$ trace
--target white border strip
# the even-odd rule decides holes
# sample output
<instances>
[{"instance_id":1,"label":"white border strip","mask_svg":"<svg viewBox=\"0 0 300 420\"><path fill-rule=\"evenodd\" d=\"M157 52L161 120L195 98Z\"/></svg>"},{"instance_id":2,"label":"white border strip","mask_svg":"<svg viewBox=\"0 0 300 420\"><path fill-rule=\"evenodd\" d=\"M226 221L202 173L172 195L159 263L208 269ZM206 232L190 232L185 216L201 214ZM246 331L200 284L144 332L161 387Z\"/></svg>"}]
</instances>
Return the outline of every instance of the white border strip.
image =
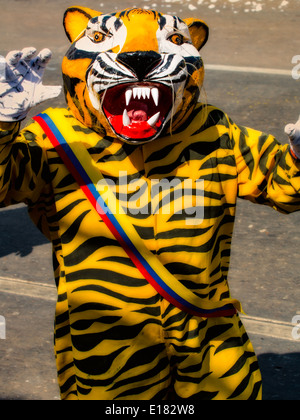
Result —
<instances>
[{"instance_id":1,"label":"white border strip","mask_svg":"<svg viewBox=\"0 0 300 420\"><path fill-rule=\"evenodd\" d=\"M208 70L222 71L231 72L252 73L257 74L276 75L287 76L292 77L292 70L274 69L269 68L247 67L235 66L219 65L211 64L207 64L203 67Z\"/></svg>"}]
</instances>

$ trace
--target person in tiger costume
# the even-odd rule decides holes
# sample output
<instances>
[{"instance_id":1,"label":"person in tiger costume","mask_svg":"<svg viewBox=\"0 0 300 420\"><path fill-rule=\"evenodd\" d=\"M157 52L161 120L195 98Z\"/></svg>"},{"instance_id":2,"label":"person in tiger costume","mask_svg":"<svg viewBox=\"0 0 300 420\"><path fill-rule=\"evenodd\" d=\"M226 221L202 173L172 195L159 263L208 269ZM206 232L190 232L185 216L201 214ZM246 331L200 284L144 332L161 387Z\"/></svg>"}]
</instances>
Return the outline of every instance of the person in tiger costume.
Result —
<instances>
[{"instance_id":1,"label":"person in tiger costume","mask_svg":"<svg viewBox=\"0 0 300 420\"><path fill-rule=\"evenodd\" d=\"M290 137L290 145L282 145L270 135L237 125L220 109L198 102L205 71L199 51L208 39L208 27L199 19L182 19L152 10L128 9L117 13L105 14L86 8L72 7L65 12L64 26L71 45L62 63L65 94L69 109L49 109L20 131L20 122L36 104L59 95L61 88L42 85L42 76L52 53L47 49L37 55L33 48L12 52L0 60L0 206L26 202L32 220L53 244L53 261L58 294L55 324L55 350L61 399L135 400L202 399L262 399L262 380L256 356L239 316L240 304L231 298L227 279L237 197L270 206L286 214L300 209L300 122L285 128ZM94 183L81 181L72 173L52 139L56 127L57 138L63 138L68 146L81 146L78 156L90 161L86 171L100 174L114 189L114 195L126 210L124 230L131 226L145 252L164 273L179 289L174 294L181 300L181 292L193 297L202 307L202 311L187 311L174 300L169 300L148 279L143 264L138 265L95 210L83 189L93 188ZM203 209L199 220L187 211L178 211L176 191L186 180L190 181L187 193L194 209L196 199L200 197ZM170 212L146 211L153 200L162 201L164 188L153 194L148 193L153 179L172 188ZM54 127L52 132L46 130L42 123L47 118Z\"/></svg>"}]
</instances>

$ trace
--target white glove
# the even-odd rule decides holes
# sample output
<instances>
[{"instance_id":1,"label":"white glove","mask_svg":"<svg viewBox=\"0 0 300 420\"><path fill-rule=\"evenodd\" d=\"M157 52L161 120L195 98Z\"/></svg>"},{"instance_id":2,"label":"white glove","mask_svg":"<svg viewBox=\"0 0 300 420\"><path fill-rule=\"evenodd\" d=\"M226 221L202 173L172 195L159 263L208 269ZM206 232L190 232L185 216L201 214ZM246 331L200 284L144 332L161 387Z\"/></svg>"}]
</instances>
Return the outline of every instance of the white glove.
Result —
<instances>
[{"instance_id":1,"label":"white glove","mask_svg":"<svg viewBox=\"0 0 300 420\"><path fill-rule=\"evenodd\" d=\"M297 123L295 124L288 124L285 128L285 133L289 136L290 142L290 144L292 151L297 158L300 159L300 116L299 119Z\"/></svg>"},{"instance_id":2,"label":"white glove","mask_svg":"<svg viewBox=\"0 0 300 420\"><path fill-rule=\"evenodd\" d=\"M52 54L49 49L43 49L36 57L36 48L26 48L21 51L13 51L8 54L6 59L0 55L0 121L5 122L10 122L23 120L31 108L44 101L59 96L62 90L62 86L43 86L42 80L46 66L51 58Z\"/></svg>"}]
</instances>

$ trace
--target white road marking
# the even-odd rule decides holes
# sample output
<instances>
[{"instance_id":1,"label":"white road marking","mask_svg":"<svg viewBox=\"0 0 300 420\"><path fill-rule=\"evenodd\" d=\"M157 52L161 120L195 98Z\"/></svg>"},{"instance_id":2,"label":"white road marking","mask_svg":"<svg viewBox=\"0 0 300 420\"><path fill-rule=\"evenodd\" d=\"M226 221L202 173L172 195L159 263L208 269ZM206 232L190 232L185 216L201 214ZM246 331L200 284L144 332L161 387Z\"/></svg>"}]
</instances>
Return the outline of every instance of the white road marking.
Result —
<instances>
[{"instance_id":1,"label":"white road marking","mask_svg":"<svg viewBox=\"0 0 300 420\"><path fill-rule=\"evenodd\" d=\"M270 337L272 338L286 340L295 342L296 340L293 338L292 333L295 326L291 323L280 321L262 318L249 316L241 316L241 319L246 329L247 333L257 335L261 335L265 337Z\"/></svg>"},{"instance_id":2,"label":"white road marking","mask_svg":"<svg viewBox=\"0 0 300 420\"><path fill-rule=\"evenodd\" d=\"M30 281L25 280L2 277L0 277L0 293L6 293L34 298L37 298L49 301L57 301L57 294L55 285L51 285Z\"/></svg>"},{"instance_id":3,"label":"white road marking","mask_svg":"<svg viewBox=\"0 0 300 420\"><path fill-rule=\"evenodd\" d=\"M292 69L290 70L278 69L266 68L250 67L234 66L224 65L210 64L206 64L205 67L208 70L222 71L231 72L235 72L248 73L257 74L276 75L292 77Z\"/></svg>"}]
</instances>

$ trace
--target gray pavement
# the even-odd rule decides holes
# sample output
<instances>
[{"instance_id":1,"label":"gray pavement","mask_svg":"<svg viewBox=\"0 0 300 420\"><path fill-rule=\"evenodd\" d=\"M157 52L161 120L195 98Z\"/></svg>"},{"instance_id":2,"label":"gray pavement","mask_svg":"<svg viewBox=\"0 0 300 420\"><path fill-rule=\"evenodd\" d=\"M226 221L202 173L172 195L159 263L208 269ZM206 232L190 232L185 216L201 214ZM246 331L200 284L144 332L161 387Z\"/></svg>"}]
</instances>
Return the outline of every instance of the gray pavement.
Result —
<instances>
[{"instance_id":1,"label":"gray pavement","mask_svg":"<svg viewBox=\"0 0 300 420\"><path fill-rule=\"evenodd\" d=\"M228 113L235 122L271 133L284 143L286 139L283 130L286 123L295 121L300 113L300 80L294 80L291 75L278 76L267 73L252 73L252 67L292 70L291 57L300 54L300 32L299 28L300 0L284 2L278 0L248 1L192 1L155 1L159 10L184 16L198 16L207 21L211 28L211 39L203 51L204 62L210 65L243 66L250 69L244 72L213 70L213 66L206 72L205 91L208 102L218 106ZM232 294L243 302L244 309L250 318L249 333L258 356L264 380L264 398L274 400L300 400L300 340L293 339L291 320L296 314L300 315L299 291L300 275L300 213L284 216L268 208L241 201L239 205L233 244L230 277ZM52 345L55 291L51 267L51 247L29 220L25 207L18 206L0 210L0 287L0 315L6 318L6 340L0 340L0 399L59 399ZM46 1L40 0L6 1L0 0L0 55L10 50L32 45L38 48L50 47L55 55L46 76L47 83L61 84L60 63L68 45L61 24L63 11L71 2L63 0ZM151 7L154 1L123 1L117 0L112 7L118 9L135 5ZM108 1L83 1L77 3L107 12L111 11ZM58 100L48 102L49 106L64 106L64 99L62 95ZM47 104L36 109L35 113L45 108ZM21 25L18 16L22 16Z\"/></svg>"}]
</instances>

